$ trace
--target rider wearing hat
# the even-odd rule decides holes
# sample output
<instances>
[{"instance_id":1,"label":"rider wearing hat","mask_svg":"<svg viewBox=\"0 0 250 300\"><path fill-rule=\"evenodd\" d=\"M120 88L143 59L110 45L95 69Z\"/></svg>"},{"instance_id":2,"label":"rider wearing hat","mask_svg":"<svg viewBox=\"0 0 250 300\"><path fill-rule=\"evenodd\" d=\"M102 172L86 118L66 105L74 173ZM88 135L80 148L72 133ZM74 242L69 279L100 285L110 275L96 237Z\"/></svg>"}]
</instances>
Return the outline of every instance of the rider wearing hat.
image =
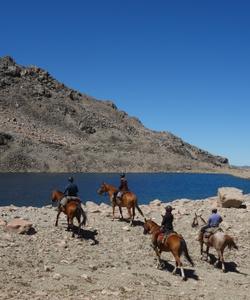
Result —
<instances>
[{"instance_id":1,"label":"rider wearing hat","mask_svg":"<svg viewBox=\"0 0 250 300\"><path fill-rule=\"evenodd\" d=\"M69 183L66 187L64 191L64 193L65 197L62 198L59 204L59 206L66 206L67 202L71 199L78 197L78 193L79 191L77 186L74 182L73 184L74 180L73 177L70 176L68 179Z\"/></svg>"},{"instance_id":2,"label":"rider wearing hat","mask_svg":"<svg viewBox=\"0 0 250 300\"><path fill-rule=\"evenodd\" d=\"M126 180L125 175L124 173L120 175L120 182L119 191L125 192L130 190L128 188L127 178Z\"/></svg>"},{"instance_id":3,"label":"rider wearing hat","mask_svg":"<svg viewBox=\"0 0 250 300\"><path fill-rule=\"evenodd\" d=\"M79 193L77 185L74 183L73 183L74 181L73 177L69 177L68 179L69 183L66 187L64 193L66 196L70 196L77 197L78 191Z\"/></svg>"},{"instance_id":4,"label":"rider wearing hat","mask_svg":"<svg viewBox=\"0 0 250 300\"><path fill-rule=\"evenodd\" d=\"M164 233L164 236L162 240L162 244L164 244L167 237L170 233L174 231L173 228L173 222L174 218L172 212L173 209L172 206L168 205L165 208L165 215L161 217L163 217L160 230L161 230L162 233Z\"/></svg>"},{"instance_id":5,"label":"rider wearing hat","mask_svg":"<svg viewBox=\"0 0 250 300\"><path fill-rule=\"evenodd\" d=\"M206 229L210 228L214 228L219 227L219 225L223 220L221 216L218 213L216 208L213 208L212 210L212 214L210 216L206 225L201 228L200 232L199 237L198 239L202 241L203 237L204 232L205 234Z\"/></svg>"},{"instance_id":6,"label":"rider wearing hat","mask_svg":"<svg viewBox=\"0 0 250 300\"><path fill-rule=\"evenodd\" d=\"M163 217L161 225L161 231L165 233L172 232L173 230L173 222L174 218L172 212L173 208L169 205L165 207L165 215Z\"/></svg>"},{"instance_id":7,"label":"rider wearing hat","mask_svg":"<svg viewBox=\"0 0 250 300\"><path fill-rule=\"evenodd\" d=\"M120 200L124 192L128 192L129 191L128 187L127 178L126 180L125 175L123 172L120 176L120 185L118 189L118 193L117 191L114 195L114 198L119 198Z\"/></svg>"}]
</instances>

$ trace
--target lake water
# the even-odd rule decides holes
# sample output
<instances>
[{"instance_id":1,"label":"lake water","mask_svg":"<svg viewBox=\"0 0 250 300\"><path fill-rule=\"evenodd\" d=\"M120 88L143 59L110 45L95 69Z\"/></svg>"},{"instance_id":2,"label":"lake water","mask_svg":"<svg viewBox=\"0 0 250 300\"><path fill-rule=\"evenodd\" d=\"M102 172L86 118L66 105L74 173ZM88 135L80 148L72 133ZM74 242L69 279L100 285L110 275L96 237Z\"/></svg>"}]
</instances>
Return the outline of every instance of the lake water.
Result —
<instances>
[{"instance_id":1,"label":"lake water","mask_svg":"<svg viewBox=\"0 0 250 300\"><path fill-rule=\"evenodd\" d=\"M250 180L238 178L230 175L216 174L198 174L176 173L129 173L126 175L130 189L137 194L139 200L139 204L146 204L155 199L159 199L165 202L169 202L176 199L184 198L196 200L216 195L218 187L236 187L242 189L244 193L250 193ZM53 189L63 190L67 184L67 179L70 174L30 173L0 173L0 206L13 204L19 206L35 206L39 207L50 204L50 194ZM98 203L104 202L109 204L109 200L107 196L99 196L96 192L102 182L103 181L119 187L119 174L95 173L78 173L73 175L80 191L79 195L84 202L89 200Z\"/></svg>"}]
</instances>

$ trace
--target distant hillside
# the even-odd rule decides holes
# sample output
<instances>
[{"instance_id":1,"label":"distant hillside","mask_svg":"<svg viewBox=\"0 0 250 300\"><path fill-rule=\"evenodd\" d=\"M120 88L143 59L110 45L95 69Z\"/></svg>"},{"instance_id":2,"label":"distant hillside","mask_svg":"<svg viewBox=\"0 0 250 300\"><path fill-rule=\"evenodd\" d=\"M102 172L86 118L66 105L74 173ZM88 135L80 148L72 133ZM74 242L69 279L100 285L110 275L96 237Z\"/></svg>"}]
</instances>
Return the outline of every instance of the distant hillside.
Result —
<instances>
[{"instance_id":1,"label":"distant hillside","mask_svg":"<svg viewBox=\"0 0 250 300\"><path fill-rule=\"evenodd\" d=\"M37 171L60 172L142 172L204 170L220 170L228 166L228 159L223 157L213 155L187 143L181 139L168 132L158 132L147 129L137 118L131 117L125 112L118 110L115 104L110 101L100 101L71 89L51 77L48 72L34 66L26 67L18 65L9 57L2 57L0 61L0 171Z\"/></svg>"}]
</instances>

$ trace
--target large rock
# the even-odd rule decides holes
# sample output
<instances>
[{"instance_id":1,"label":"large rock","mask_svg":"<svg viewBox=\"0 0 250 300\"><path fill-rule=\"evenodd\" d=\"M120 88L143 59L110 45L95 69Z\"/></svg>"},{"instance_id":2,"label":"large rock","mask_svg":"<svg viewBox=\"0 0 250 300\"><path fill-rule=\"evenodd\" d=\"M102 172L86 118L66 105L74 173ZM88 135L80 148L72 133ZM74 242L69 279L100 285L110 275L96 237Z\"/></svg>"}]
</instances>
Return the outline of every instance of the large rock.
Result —
<instances>
[{"instance_id":1,"label":"large rock","mask_svg":"<svg viewBox=\"0 0 250 300\"><path fill-rule=\"evenodd\" d=\"M5 226L6 225L6 221L2 219L0 219L0 226Z\"/></svg>"},{"instance_id":2,"label":"large rock","mask_svg":"<svg viewBox=\"0 0 250 300\"><path fill-rule=\"evenodd\" d=\"M235 208L239 208L242 204L244 200L244 196L242 190L236 188L228 187L223 187L218 189L218 205L225 208L231 208L231 207Z\"/></svg>"},{"instance_id":3,"label":"large rock","mask_svg":"<svg viewBox=\"0 0 250 300\"><path fill-rule=\"evenodd\" d=\"M6 230L22 234L27 233L29 232L32 227L32 223L26 220L19 218L18 218L11 220L6 226L5 228Z\"/></svg>"}]
</instances>

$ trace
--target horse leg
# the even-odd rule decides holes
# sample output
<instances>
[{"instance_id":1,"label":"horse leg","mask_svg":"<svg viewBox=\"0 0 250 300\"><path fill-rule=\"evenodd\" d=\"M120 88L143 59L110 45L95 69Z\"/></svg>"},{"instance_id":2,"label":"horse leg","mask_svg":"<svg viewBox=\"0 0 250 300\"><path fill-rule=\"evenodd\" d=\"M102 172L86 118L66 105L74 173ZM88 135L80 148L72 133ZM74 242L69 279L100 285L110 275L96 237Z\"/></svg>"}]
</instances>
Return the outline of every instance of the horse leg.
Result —
<instances>
[{"instance_id":1,"label":"horse leg","mask_svg":"<svg viewBox=\"0 0 250 300\"><path fill-rule=\"evenodd\" d=\"M187 280L186 279L184 271L182 264L182 263L178 254L179 253L173 253L172 251L172 253L174 256L176 263L176 265L173 271L172 272L173 275L177 274L176 273L177 268L179 267L181 271L181 276L183 280Z\"/></svg>"},{"instance_id":2,"label":"horse leg","mask_svg":"<svg viewBox=\"0 0 250 300\"><path fill-rule=\"evenodd\" d=\"M75 237L74 229L73 222L73 216L71 216L68 218L69 220L68 226L69 230L73 231L72 232L72 237Z\"/></svg>"},{"instance_id":3,"label":"horse leg","mask_svg":"<svg viewBox=\"0 0 250 300\"><path fill-rule=\"evenodd\" d=\"M207 259L210 263L209 249L209 246L207 244L206 251L206 261Z\"/></svg>"},{"instance_id":4,"label":"horse leg","mask_svg":"<svg viewBox=\"0 0 250 300\"><path fill-rule=\"evenodd\" d=\"M130 226L133 226L133 216L132 218L131 208L128 208L128 212L130 221Z\"/></svg>"},{"instance_id":5,"label":"horse leg","mask_svg":"<svg viewBox=\"0 0 250 300\"><path fill-rule=\"evenodd\" d=\"M123 215L121 206L119 206L120 217L123 221Z\"/></svg>"},{"instance_id":6,"label":"horse leg","mask_svg":"<svg viewBox=\"0 0 250 300\"><path fill-rule=\"evenodd\" d=\"M112 204L112 213L113 217L112 221L114 221L115 217L115 204Z\"/></svg>"},{"instance_id":7,"label":"horse leg","mask_svg":"<svg viewBox=\"0 0 250 300\"><path fill-rule=\"evenodd\" d=\"M223 250L220 250L220 260L222 264L222 271L225 272L226 272L224 259L223 254Z\"/></svg>"},{"instance_id":8,"label":"horse leg","mask_svg":"<svg viewBox=\"0 0 250 300\"><path fill-rule=\"evenodd\" d=\"M61 213L60 209L57 214L55 225L57 227L58 226L58 222L59 216Z\"/></svg>"},{"instance_id":9,"label":"horse leg","mask_svg":"<svg viewBox=\"0 0 250 300\"><path fill-rule=\"evenodd\" d=\"M202 261L203 257L203 241L200 241L200 256L201 254L200 258Z\"/></svg>"},{"instance_id":10,"label":"horse leg","mask_svg":"<svg viewBox=\"0 0 250 300\"><path fill-rule=\"evenodd\" d=\"M70 220L68 215L67 218L67 231L70 231Z\"/></svg>"},{"instance_id":11,"label":"horse leg","mask_svg":"<svg viewBox=\"0 0 250 300\"><path fill-rule=\"evenodd\" d=\"M135 214L135 204L132 209L132 212L133 220L134 222Z\"/></svg>"},{"instance_id":12,"label":"horse leg","mask_svg":"<svg viewBox=\"0 0 250 300\"><path fill-rule=\"evenodd\" d=\"M158 262L156 266L157 269L162 269L164 266L161 260L161 251L157 248L159 247L155 246L153 247L158 259Z\"/></svg>"},{"instance_id":13,"label":"horse leg","mask_svg":"<svg viewBox=\"0 0 250 300\"><path fill-rule=\"evenodd\" d=\"M81 219L80 215L76 215L78 216L76 217L78 222L78 237L80 237L81 225Z\"/></svg>"}]
</instances>

